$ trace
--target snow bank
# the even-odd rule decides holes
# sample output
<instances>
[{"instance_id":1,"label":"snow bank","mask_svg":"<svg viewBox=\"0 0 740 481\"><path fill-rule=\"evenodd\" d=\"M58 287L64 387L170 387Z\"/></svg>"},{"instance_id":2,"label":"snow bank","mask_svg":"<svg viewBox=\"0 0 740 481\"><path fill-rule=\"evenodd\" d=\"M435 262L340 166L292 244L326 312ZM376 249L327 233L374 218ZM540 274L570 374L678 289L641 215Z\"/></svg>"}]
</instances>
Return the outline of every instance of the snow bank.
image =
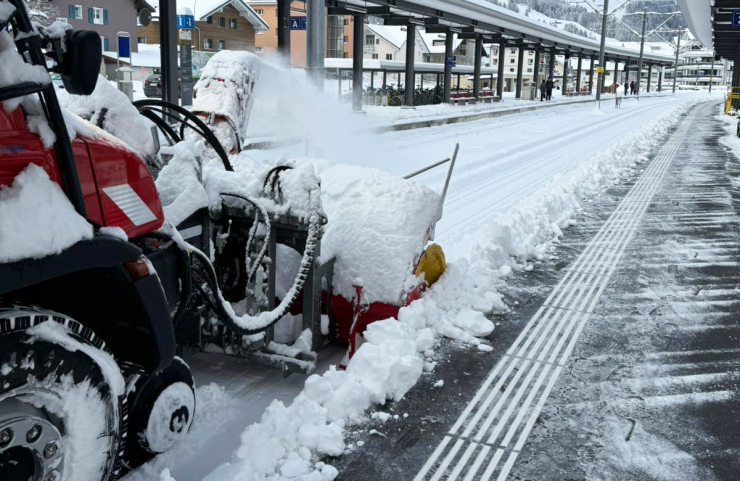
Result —
<instances>
[{"instance_id":1,"label":"snow bank","mask_svg":"<svg viewBox=\"0 0 740 481\"><path fill-rule=\"evenodd\" d=\"M57 95L61 105L69 111L99 127L126 144L131 149L143 157L156 155L154 139L150 133L151 122L141 115L125 94L117 89L101 75L99 74L95 89L90 96L71 95L65 90L58 90Z\"/></svg>"},{"instance_id":2,"label":"snow bank","mask_svg":"<svg viewBox=\"0 0 740 481\"><path fill-rule=\"evenodd\" d=\"M205 190L199 179L200 169L200 164L197 157L203 149L202 144L197 145L191 141L182 141L171 147L161 147L160 154L171 155L171 159L161 170L155 182L166 219L176 226L182 222L199 209L210 206L209 200Z\"/></svg>"},{"instance_id":3,"label":"snow bank","mask_svg":"<svg viewBox=\"0 0 740 481\"><path fill-rule=\"evenodd\" d=\"M569 225L573 216L584 200L602 193L638 164L647 160L657 142L671 126L679 121L679 117L695 105L697 101L688 101L613 144L591 160L568 174L555 176L552 181L522 201L508 212L486 219L473 240L469 256L472 262L489 262L491 268L500 269L509 266L520 268L530 259L543 260L552 241L562 235L562 229Z\"/></svg>"},{"instance_id":4,"label":"snow bank","mask_svg":"<svg viewBox=\"0 0 740 481\"><path fill-rule=\"evenodd\" d=\"M30 163L15 179L10 187L0 185L0 262L11 262L26 258L38 258L59 253L77 242L93 238L93 228L84 218L78 215L58 184L51 181L47 173L40 167Z\"/></svg>"}]
</instances>

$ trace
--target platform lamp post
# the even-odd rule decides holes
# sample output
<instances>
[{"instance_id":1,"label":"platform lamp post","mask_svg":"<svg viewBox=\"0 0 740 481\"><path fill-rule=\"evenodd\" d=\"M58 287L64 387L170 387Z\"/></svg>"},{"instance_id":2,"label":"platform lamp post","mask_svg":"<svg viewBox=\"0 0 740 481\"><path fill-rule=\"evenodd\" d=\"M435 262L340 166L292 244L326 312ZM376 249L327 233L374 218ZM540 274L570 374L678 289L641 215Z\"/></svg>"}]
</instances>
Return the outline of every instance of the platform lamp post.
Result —
<instances>
[{"instance_id":1,"label":"platform lamp post","mask_svg":"<svg viewBox=\"0 0 740 481\"><path fill-rule=\"evenodd\" d=\"M606 30L607 30L608 12L608 6L609 0L604 0L602 16L602 26L600 38L599 65L597 81L596 101L597 107L600 109L601 94L603 86L605 71L604 67Z\"/></svg>"},{"instance_id":2,"label":"platform lamp post","mask_svg":"<svg viewBox=\"0 0 740 481\"><path fill-rule=\"evenodd\" d=\"M672 94L675 98L676 84L678 67L680 47L680 43L683 32L680 29L678 32L676 48L676 53L675 57L673 77Z\"/></svg>"}]
</instances>

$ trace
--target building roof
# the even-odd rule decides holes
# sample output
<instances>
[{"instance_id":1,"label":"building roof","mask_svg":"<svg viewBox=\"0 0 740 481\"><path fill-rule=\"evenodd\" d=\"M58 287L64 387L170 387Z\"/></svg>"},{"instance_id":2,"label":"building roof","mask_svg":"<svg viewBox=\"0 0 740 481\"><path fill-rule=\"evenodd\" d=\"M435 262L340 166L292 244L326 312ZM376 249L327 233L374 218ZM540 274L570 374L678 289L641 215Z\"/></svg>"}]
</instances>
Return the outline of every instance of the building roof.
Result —
<instances>
[{"instance_id":1,"label":"building roof","mask_svg":"<svg viewBox=\"0 0 740 481\"><path fill-rule=\"evenodd\" d=\"M445 34L433 33L429 33L424 30L418 29L422 39L425 43L429 53L445 53L445 46L443 42L441 45L434 45L434 41L445 40ZM462 40L458 38L457 34L452 34L454 35L453 46L453 52L457 49L462 42Z\"/></svg>"},{"instance_id":2,"label":"building roof","mask_svg":"<svg viewBox=\"0 0 740 481\"><path fill-rule=\"evenodd\" d=\"M366 24L365 26L376 34L383 38L394 46L399 49L406 43L406 27L396 26L390 26L374 24Z\"/></svg>"},{"instance_id":3,"label":"building roof","mask_svg":"<svg viewBox=\"0 0 740 481\"><path fill-rule=\"evenodd\" d=\"M178 12L187 12L192 13L197 21L204 21L211 15L230 5L231 5L245 18L252 24L256 32L266 31L269 30L269 26L249 5L245 0L177 0L177 8ZM158 17L159 0L151 0L149 3L154 7L155 17Z\"/></svg>"}]
</instances>

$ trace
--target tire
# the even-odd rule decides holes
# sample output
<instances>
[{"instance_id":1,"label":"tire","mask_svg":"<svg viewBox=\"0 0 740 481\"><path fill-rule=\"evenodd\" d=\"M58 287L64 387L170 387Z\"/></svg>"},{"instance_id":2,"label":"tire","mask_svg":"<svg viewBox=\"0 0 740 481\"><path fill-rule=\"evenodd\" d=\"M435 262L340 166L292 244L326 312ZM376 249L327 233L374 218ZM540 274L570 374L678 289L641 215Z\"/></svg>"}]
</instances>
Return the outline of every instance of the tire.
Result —
<instances>
[{"instance_id":1,"label":"tire","mask_svg":"<svg viewBox=\"0 0 740 481\"><path fill-rule=\"evenodd\" d=\"M103 341L83 325L63 315L33 307L0 304L0 470L2 481L11 480L113 481L118 478L122 439L126 428L125 420L127 410L124 381ZM32 429L41 430L40 441L33 443ZM9 429L13 440L7 444Z\"/></svg>"},{"instance_id":2,"label":"tire","mask_svg":"<svg viewBox=\"0 0 740 481\"><path fill-rule=\"evenodd\" d=\"M129 408L129 434L124 457L126 466L132 468L137 467L155 456L171 449L184 439L192 425L196 405L194 379L187 364L177 356L171 365L162 371L146 378L140 378L130 395L128 402Z\"/></svg>"}]
</instances>

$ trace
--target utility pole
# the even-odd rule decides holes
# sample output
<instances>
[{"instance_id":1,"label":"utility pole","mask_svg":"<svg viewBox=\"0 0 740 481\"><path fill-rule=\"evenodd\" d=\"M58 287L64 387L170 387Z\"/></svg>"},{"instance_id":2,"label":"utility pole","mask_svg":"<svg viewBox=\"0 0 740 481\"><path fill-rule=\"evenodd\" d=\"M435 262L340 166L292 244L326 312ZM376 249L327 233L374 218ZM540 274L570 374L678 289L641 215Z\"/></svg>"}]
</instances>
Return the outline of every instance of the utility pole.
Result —
<instances>
[{"instance_id":1,"label":"utility pole","mask_svg":"<svg viewBox=\"0 0 740 481\"><path fill-rule=\"evenodd\" d=\"M647 7L645 7L644 11L642 27L641 40L640 51L638 65L638 71L636 84L637 98L639 102L641 78L642 80L642 66L644 49L645 39L646 35L645 34L647 19ZM650 80L648 78L648 83Z\"/></svg>"},{"instance_id":2,"label":"utility pole","mask_svg":"<svg viewBox=\"0 0 740 481\"><path fill-rule=\"evenodd\" d=\"M672 90L672 94L675 98L676 82L678 71L678 67L679 55L680 43L682 32L679 28L676 49L676 54L674 66L673 85Z\"/></svg>"},{"instance_id":3,"label":"utility pole","mask_svg":"<svg viewBox=\"0 0 740 481\"><path fill-rule=\"evenodd\" d=\"M324 83L324 0L306 0L307 32L307 41L306 48L307 52L306 67L309 79L312 80L318 90L323 91Z\"/></svg>"},{"instance_id":4,"label":"utility pole","mask_svg":"<svg viewBox=\"0 0 740 481\"><path fill-rule=\"evenodd\" d=\"M602 26L600 42L599 65L596 96L597 108L600 108L601 93L603 86L605 70L604 71L605 63L604 61L605 57L605 44L608 15L608 6L609 0L604 0L603 11Z\"/></svg>"}]
</instances>

